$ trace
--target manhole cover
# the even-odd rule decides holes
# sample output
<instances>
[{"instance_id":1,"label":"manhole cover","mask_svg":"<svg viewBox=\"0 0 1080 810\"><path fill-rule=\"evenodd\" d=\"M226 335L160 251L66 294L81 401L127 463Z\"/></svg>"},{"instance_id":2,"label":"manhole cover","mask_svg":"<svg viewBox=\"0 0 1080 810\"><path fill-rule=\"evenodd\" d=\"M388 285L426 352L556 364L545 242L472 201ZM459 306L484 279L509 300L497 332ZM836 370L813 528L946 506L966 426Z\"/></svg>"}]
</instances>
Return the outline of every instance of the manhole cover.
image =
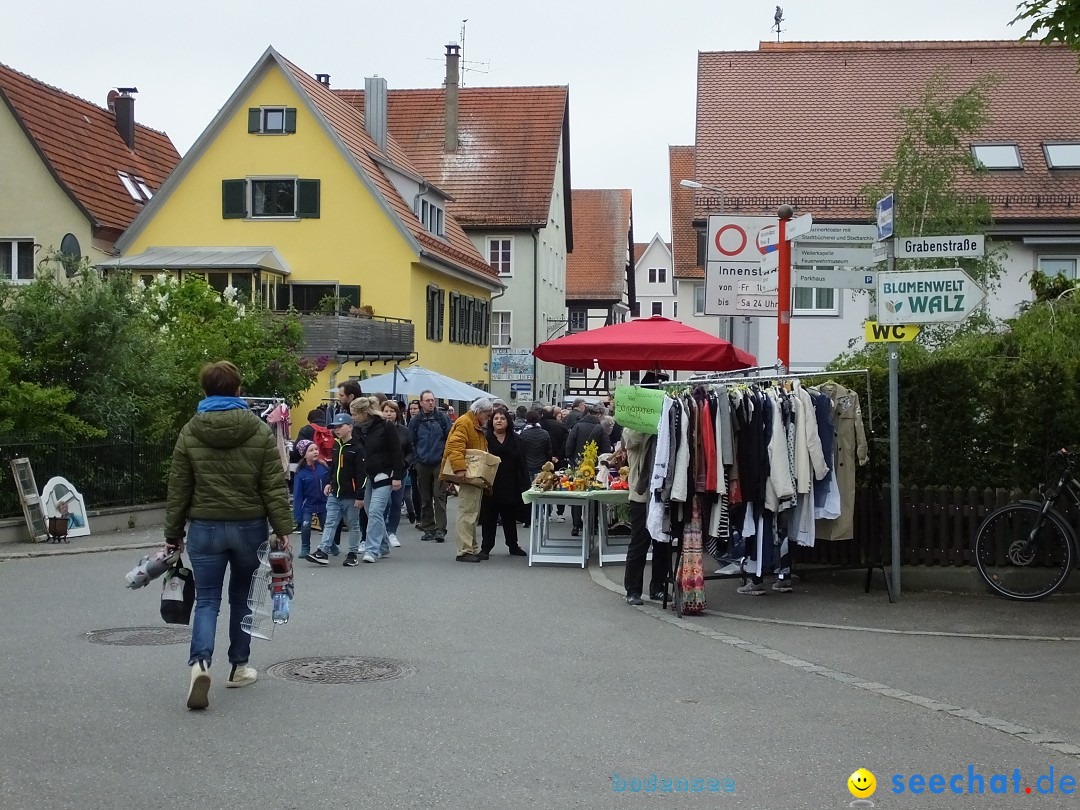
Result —
<instances>
[{"instance_id":1,"label":"manhole cover","mask_svg":"<svg viewBox=\"0 0 1080 810\"><path fill-rule=\"evenodd\" d=\"M351 656L347 657L312 657L287 660L271 666L268 670L269 674L288 680L304 683L323 684L363 683L388 680L410 676L416 672L415 668L404 662L388 659Z\"/></svg>"},{"instance_id":2,"label":"manhole cover","mask_svg":"<svg viewBox=\"0 0 1080 810\"><path fill-rule=\"evenodd\" d=\"M90 631L86 635L87 640L93 643L117 646L154 646L187 643L192 639L190 629L178 627L131 627L129 628L114 628Z\"/></svg>"}]
</instances>

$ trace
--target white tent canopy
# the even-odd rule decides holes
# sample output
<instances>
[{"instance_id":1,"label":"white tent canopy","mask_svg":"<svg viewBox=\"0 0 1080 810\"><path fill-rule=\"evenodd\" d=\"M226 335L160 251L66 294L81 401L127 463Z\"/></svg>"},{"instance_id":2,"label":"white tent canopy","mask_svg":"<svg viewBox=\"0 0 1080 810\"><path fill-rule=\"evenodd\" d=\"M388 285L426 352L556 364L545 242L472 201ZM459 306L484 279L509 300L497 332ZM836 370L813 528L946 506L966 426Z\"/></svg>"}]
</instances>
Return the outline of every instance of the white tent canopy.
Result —
<instances>
[{"instance_id":1,"label":"white tent canopy","mask_svg":"<svg viewBox=\"0 0 1080 810\"><path fill-rule=\"evenodd\" d=\"M437 398L470 402L480 397L492 397L490 393L423 367L411 366L407 367L395 367L395 371L359 381L365 393L374 393L419 395L422 391L430 390Z\"/></svg>"}]
</instances>

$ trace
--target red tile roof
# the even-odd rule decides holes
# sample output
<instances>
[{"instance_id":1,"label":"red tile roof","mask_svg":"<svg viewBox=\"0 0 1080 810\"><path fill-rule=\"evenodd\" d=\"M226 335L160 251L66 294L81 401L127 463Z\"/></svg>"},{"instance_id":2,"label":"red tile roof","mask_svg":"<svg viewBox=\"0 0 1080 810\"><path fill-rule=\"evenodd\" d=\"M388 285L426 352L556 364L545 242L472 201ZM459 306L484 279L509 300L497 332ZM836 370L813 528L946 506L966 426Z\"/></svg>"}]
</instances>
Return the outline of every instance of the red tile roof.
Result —
<instances>
[{"instance_id":1,"label":"red tile roof","mask_svg":"<svg viewBox=\"0 0 1080 810\"><path fill-rule=\"evenodd\" d=\"M480 254L464 232L451 211L444 219L445 238L440 238L427 231L408 202L403 199L377 162L376 155L413 174L430 178L415 166L393 137L387 137L387 153L383 155L365 128L363 113L291 62L282 59L305 92L341 138L350 152L369 176L395 213L425 249L443 259L489 279L497 279L497 274Z\"/></svg>"},{"instance_id":2,"label":"red tile roof","mask_svg":"<svg viewBox=\"0 0 1080 810\"><path fill-rule=\"evenodd\" d=\"M695 168L695 148L691 146L671 145L669 149L669 180L670 186L673 265L673 277L678 278L705 278L704 270L697 265L697 232L693 226L694 213L695 191L681 186L680 181L686 179L696 179Z\"/></svg>"},{"instance_id":3,"label":"red tile roof","mask_svg":"<svg viewBox=\"0 0 1080 810\"><path fill-rule=\"evenodd\" d=\"M632 235L632 192L628 189L574 189L572 193L574 224L577 240L575 250L567 256L566 283L566 300L621 301L628 288L628 261Z\"/></svg>"},{"instance_id":4,"label":"red tile roof","mask_svg":"<svg viewBox=\"0 0 1080 810\"><path fill-rule=\"evenodd\" d=\"M388 129L423 175L455 198L450 208L464 226L504 225L509 226L542 227L548 223L556 166L562 140L564 187L569 191L568 88L564 86L539 86L531 87L468 87L459 89L459 148L453 152L444 151L445 89L397 89L388 92ZM362 111L364 91L341 89L332 92ZM568 247L572 247L572 234L567 230ZM570 209L566 210L567 223L572 219Z\"/></svg>"},{"instance_id":5,"label":"red tile roof","mask_svg":"<svg viewBox=\"0 0 1080 810\"><path fill-rule=\"evenodd\" d=\"M651 243L647 242L645 243L639 242L635 242L634 245L633 261L635 265L638 263Z\"/></svg>"},{"instance_id":6,"label":"red tile roof","mask_svg":"<svg viewBox=\"0 0 1080 810\"><path fill-rule=\"evenodd\" d=\"M1080 218L1080 171L1049 171L1042 152L1042 141L1080 139L1080 87L1076 53L1065 47L1010 41L983 42L760 42L760 50L699 53L696 132L696 180L725 188L728 210L746 214L773 213L780 202L798 202L803 209L838 219L867 220L872 202L854 200L862 186L879 178L882 165L892 158L901 126L897 108L917 106L929 78L946 70L948 92L959 92L991 72L1002 80L989 93L989 121L975 141L1018 143L1024 170L990 172L964 183L967 191L988 195L996 220ZM686 269L686 254L680 252L676 238L676 267ZM699 195L695 214L700 220L707 213Z\"/></svg>"},{"instance_id":7,"label":"red tile roof","mask_svg":"<svg viewBox=\"0 0 1080 810\"><path fill-rule=\"evenodd\" d=\"M116 128L112 112L0 64L0 95L64 189L87 214L95 231L104 239L114 240L125 230L141 209L122 184L117 172L121 171L142 177L155 192L179 161L180 156L167 135L140 124L135 126L135 150L130 150Z\"/></svg>"}]
</instances>

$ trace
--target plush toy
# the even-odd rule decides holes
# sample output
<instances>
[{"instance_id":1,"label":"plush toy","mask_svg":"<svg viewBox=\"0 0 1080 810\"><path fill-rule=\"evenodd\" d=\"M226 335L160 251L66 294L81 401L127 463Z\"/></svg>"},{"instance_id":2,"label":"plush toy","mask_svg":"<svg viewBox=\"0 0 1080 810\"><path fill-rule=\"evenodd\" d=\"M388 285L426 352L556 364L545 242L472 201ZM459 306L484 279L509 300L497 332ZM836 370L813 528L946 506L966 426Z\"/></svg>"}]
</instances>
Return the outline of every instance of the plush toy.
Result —
<instances>
[{"instance_id":1,"label":"plush toy","mask_svg":"<svg viewBox=\"0 0 1080 810\"><path fill-rule=\"evenodd\" d=\"M551 461L545 463L533 482L532 488L541 491L550 491L555 485L557 481L554 471L554 465Z\"/></svg>"},{"instance_id":2,"label":"plush toy","mask_svg":"<svg viewBox=\"0 0 1080 810\"><path fill-rule=\"evenodd\" d=\"M628 490L629 488L628 478L629 472L629 467L624 466L619 469L619 480L611 484L610 489L615 490Z\"/></svg>"}]
</instances>

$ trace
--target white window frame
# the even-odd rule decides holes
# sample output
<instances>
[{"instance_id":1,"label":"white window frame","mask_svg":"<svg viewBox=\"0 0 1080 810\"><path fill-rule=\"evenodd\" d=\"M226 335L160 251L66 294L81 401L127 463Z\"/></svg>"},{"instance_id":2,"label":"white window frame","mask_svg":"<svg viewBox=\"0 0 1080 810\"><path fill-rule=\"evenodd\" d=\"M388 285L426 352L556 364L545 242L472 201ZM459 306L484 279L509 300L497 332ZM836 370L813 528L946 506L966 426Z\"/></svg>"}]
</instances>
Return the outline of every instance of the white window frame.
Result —
<instances>
[{"instance_id":1,"label":"white window frame","mask_svg":"<svg viewBox=\"0 0 1080 810\"><path fill-rule=\"evenodd\" d=\"M134 176L133 179L135 183L145 200L148 201L153 197L153 193L148 184L144 179L138 176Z\"/></svg>"},{"instance_id":2,"label":"white window frame","mask_svg":"<svg viewBox=\"0 0 1080 810\"><path fill-rule=\"evenodd\" d=\"M0 278L0 283L21 285L32 283L36 274L36 264L33 260L35 240L31 237L0 237L0 243L6 243L10 245L11 273L11 278ZM18 244L30 244L32 257L31 264L31 274L29 278L19 278L18 257Z\"/></svg>"},{"instance_id":3,"label":"white window frame","mask_svg":"<svg viewBox=\"0 0 1080 810\"><path fill-rule=\"evenodd\" d=\"M705 284L693 284L693 307L694 315L699 316L703 316L705 307Z\"/></svg>"},{"instance_id":4,"label":"white window frame","mask_svg":"<svg viewBox=\"0 0 1080 810\"><path fill-rule=\"evenodd\" d=\"M663 301L652 301L650 307L650 317L657 316L663 316Z\"/></svg>"},{"instance_id":5,"label":"white window frame","mask_svg":"<svg viewBox=\"0 0 1080 810\"><path fill-rule=\"evenodd\" d=\"M1080 141L1059 141L1057 142L1044 142L1043 146L1044 154L1048 168L1052 170L1061 170L1080 169ZM1056 162L1053 153L1056 148L1063 152L1067 152L1075 156L1071 157L1062 154Z\"/></svg>"},{"instance_id":6,"label":"white window frame","mask_svg":"<svg viewBox=\"0 0 1080 810\"><path fill-rule=\"evenodd\" d=\"M500 259L500 267L492 267L500 278L509 278L514 276L515 256L515 240L509 236L488 236L485 240L487 250L486 255L490 265L491 263L491 252L493 243L499 243L499 251L501 257L502 249L502 243L509 242L509 258L507 271L503 272Z\"/></svg>"},{"instance_id":7,"label":"white window frame","mask_svg":"<svg viewBox=\"0 0 1080 810\"><path fill-rule=\"evenodd\" d=\"M840 315L839 309L840 289L832 289L833 297L833 305L830 307L819 307L816 302L820 293L819 288L793 288L796 289L807 289L811 291L813 306L808 308L795 306L795 295L794 290L792 296L792 315L827 317L835 317Z\"/></svg>"},{"instance_id":8,"label":"white window frame","mask_svg":"<svg viewBox=\"0 0 1080 810\"><path fill-rule=\"evenodd\" d=\"M248 212L248 219L254 219L262 221L269 220L298 220L297 212L298 198L298 176L256 176L247 178ZM292 181L294 191L293 214L260 215L255 212L254 199L254 185L259 182L273 182L276 181Z\"/></svg>"},{"instance_id":9,"label":"white window frame","mask_svg":"<svg viewBox=\"0 0 1080 810\"><path fill-rule=\"evenodd\" d=\"M260 132L263 134L285 134L286 116L286 106L268 106L260 108ZM280 128L268 128L268 115L275 112L280 113L281 119L281 123Z\"/></svg>"},{"instance_id":10,"label":"white window frame","mask_svg":"<svg viewBox=\"0 0 1080 810\"><path fill-rule=\"evenodd\" d=\"M657 282L657 268L648 268L648 282L652 284Z\"/></svg>"},{"instance_id":11,"label":"white window frame","mask_svg":"<svg viewBox=\"0 0 1080 810\"><path fill-rule=\"evenodd\" d=\"M443 208L435 202L422 197L418 201L415 213L426 231L436 236L445 237L445 214Z\"/></svg>"},{"instance_id":12,"label":"white window frame","mask_svg":"<svg viewBox=\"0 0 1080 810\"><path fill-rule=\"evenodd\" d=\"M1070 278L1074 280L1078 277L1078 271L1080 271L1080 256L1067 254L1040 254L1037 258L1037 268L1040 272L1047 273L1042 264L1045 260L1056 261L1071 261L1073 264L1073 273ZM1053 275L1060 274L1055 272Z\"/></svg>"},{"instance_id":13,"label":"white window frame","mask_svg":"<svg viewBox=\"0 0 1080 810\"><path fill-rule=\"evenodd\" d=\"M582 309L573 309L568 310L567 323L567 332L579 332L587 330L589 319L588 310ZM583 322L582 328L574 328L574 315L580 315Z\"/></svg>"},{"instance_id":14,"label":"white window frame","mask_svg":"<svg viewBox=\"0 0 1080 810\"><path fill-rule=\"evenodd\" d=\"M508 310L491 310L490 327L491 347L510 347L512 344L512 311ZM503 317L505 314L505 342L502 342L503 332Z\"/></svg>"},{"instance_id":15,"label":"white window frame","mask_svg":"<svg viewBox=\"0 0 1080 810\"><path fill-rule=\"evenodd\" d=\"M971 148L972 157L978 165L989 171L1018 171L1024 168L1018 145L1014 142L984 143L972 143ZM999 150L1006 150L1011 149L1015 159L1015 165L1011 162L1000 165L988 165L979 155L979 149L992 150L1004 157L1004 152ZM988 154L983 157L990 157Z\"/></svg>"}]
</instances>

